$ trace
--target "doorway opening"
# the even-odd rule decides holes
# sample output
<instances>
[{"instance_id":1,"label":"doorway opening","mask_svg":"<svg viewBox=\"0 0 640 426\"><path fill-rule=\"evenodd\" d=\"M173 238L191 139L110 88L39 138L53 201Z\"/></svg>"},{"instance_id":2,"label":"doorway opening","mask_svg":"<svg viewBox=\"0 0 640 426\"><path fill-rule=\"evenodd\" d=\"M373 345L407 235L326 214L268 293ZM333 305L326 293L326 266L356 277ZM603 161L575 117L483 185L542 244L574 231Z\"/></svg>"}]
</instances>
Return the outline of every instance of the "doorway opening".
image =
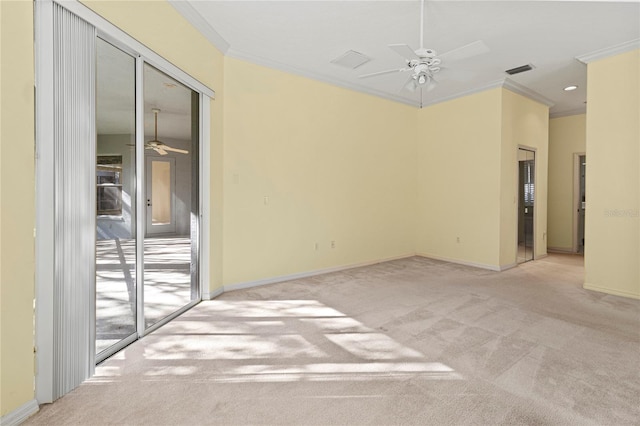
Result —
<instances>
[{"instance_id":1,"label":"doorway opening","mask_svg":"<svg viewBox=\"0 0 640 426\"><path fill-rule=\"evenodd\" d=\"M535 251L534 224L535 198L535 151L522 148L518 148L518 173L519 177L518 184L518 227L517 250L517 262L521 263L533 260Z\"/></svg>"}]
</instances>

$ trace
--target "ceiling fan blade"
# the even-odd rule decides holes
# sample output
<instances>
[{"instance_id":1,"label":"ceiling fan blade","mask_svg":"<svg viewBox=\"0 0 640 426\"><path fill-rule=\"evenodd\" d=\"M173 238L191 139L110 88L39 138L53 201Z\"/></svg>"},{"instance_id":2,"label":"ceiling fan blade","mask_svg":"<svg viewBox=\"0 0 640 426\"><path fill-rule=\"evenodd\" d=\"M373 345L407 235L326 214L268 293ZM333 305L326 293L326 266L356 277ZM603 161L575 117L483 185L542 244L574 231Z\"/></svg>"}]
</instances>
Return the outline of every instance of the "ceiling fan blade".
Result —
<instances>
[{"instance_id":1,"label":"ceiling fan blade","mask_svg":"<svg viewBox=\"0 0 640 426\"><path fill-rule=\"evenodd\" d=\"M166 151L181 153L183 154L187 154L190 152L182 149L174 148L166 145L161 148Z\"/></svg>"},{"instance_id":2,"label":"ceiling fan blade","mask_svg":"<svg viewBox=\"0 0 640 426\"><path fill-rule=\"evenodd\" d=\"M158 147L152 149L162 156L169 154L162 148Z\"/></svg>"},{"instance_id":3,"label":"ceiling fan blade","mask_svg":"<svg viewBox=\"0 0 640 426\"><path fill-rule=\"evenodd\" d=\"M456 68L456 69L451 68L447 67L440 67L441 69L437 74L440 80L452 80L462 82L470 81L475 75L475 73L471 71Z\"/></svg>"},{"instance_id":4,"label":"ceiling fan blade","mask_svg":"<svg viewBox=\"0 0 640 426\"><path fill-rule=\"evenodd\" d=\"M490 50L483 41L479 40L474 42L460 47L444 53L437 56L443 61L451 62L468 58L489 52Z\"/></svg>"},{"instance_id":5,"label":"ceiling fan blade","mask_svg":"<svg viewBox=\"0 0 640 426\"><path fill-rule=\"evenodd\" d=\"M406 71L409 69L407 68L402 68L398 69L394 69L382 71L366 74L360 75L359 78L367 78L385 74L396 73Z\"/></svg>"},{"instance_id":6,"label":"ceiling fan blade","mask_svg":"<svg viewBox=\"0 0 640 426\"><path fill-rule=\"evenodd\" d=\"M405 59L408 60L414 59L418 59L418 58L413 49L409 46L405 44L392 44L387 46L393 50L399 55Z\"/></svg>"}]
</instances>

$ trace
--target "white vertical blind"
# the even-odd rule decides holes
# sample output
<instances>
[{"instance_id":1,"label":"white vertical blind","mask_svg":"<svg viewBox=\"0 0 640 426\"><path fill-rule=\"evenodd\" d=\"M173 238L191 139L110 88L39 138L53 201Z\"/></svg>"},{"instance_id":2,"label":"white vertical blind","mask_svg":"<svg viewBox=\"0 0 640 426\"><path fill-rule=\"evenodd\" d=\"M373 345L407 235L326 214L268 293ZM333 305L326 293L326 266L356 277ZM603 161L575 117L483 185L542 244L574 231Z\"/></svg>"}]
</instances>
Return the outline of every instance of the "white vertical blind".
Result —
<instances>
[{"instance_id":1,"label":"white vertical blind","mask_svg":"<svg viewBox=\"0 0 640 426\"><path fill-rule=\"evenodd\" d=\"M95 58L96 28L54 3L53 18L53 60L54 196L54 274L53 305L54 315L53 364L54 368L53 387L53 399L60 397L77 386L93 374L95 354L95 216L96 202L95 169L96 147L95 112Z\"/></svg>"}]
</instances>

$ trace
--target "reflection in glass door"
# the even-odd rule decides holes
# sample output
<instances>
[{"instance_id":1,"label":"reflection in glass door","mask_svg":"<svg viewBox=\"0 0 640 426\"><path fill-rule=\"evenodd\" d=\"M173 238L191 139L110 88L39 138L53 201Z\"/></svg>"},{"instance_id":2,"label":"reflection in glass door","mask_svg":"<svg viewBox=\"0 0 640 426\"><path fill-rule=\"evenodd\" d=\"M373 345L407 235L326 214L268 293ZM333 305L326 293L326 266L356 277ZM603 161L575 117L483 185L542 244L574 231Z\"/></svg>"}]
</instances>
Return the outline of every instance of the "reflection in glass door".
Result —
<instances>
[{"instance_id":1,"label":"reflection in glass door","mask_svg":"<svg viewBox=\"0 0 640 426\"><path fill-rule=\"evenodd\" d=\"M579 165L578 169L579 175L579 200L577 208L578 218L578 228L577 241L578 253L584 253L585 243L585 215L586 201L585 196L586 192L586 155L579 155Z\"/></svg>"},{"instance_id":2,"label":"reflection in glass door","mask_svg":"<svg viewBox=\"0 0 640 426\"><path fill-rule=\"evenodd\" d=\"M144 65L145 176L146 226L144 237L144 321L146 329L164 319L170 318L199 300L197 267L199 202L198 190L199 162L199 98L198 94L150 65Z\"/></svg>"},{"instance_id":3,"label":"reflection in glass door","mask_svg":"<svg viewBox=\"0 0 640 426\"><path fill-rule=\"evenodd\" d=\"M199 301L198 273L199 233L199 107L200 95L172 78L106 42L97 39L97 89L96 228L96 362L100 362L147 332L174 317Z\"/></svg>"},{"instance_id":4,"label":"reflection in glass door","mask_svg":"<svg viewBox=\"0 0 640 426\"><path fill-rule=\"evenodd\" d=\"M135 59L131 56L99 38L97 42L96 111L97 144L96 173L96 234L96 354L97 360L103 359L136 338L136 318L137 308L136 285L136 248L135 163Z\"/></svg>"},{"instance_id":5,"label":"reflection in glass door","mask_svg":"<svg viewBox=\"0 0 640 426\"><path fill-rule=\"evenodd\" d=\"M170 234L174 233L176 228L175 207L175 158L153 157L149 155L146 159L146 174L147 178L146 182L147 206L146 231L147 235Z\"/></svg>"},{"instance_id":6,"label":"reflection in glass door","mask_svg":"<svg viewBox=\"0 0 640 426\"><path fill-rule=\"evenodd\" d=\"M518 216L518 242L517 259L518 263L529 261L534 259L534 221L535 199L535 152L530 150L522 149L518 149L519 191Z\"/></svg>"}]
</instances>

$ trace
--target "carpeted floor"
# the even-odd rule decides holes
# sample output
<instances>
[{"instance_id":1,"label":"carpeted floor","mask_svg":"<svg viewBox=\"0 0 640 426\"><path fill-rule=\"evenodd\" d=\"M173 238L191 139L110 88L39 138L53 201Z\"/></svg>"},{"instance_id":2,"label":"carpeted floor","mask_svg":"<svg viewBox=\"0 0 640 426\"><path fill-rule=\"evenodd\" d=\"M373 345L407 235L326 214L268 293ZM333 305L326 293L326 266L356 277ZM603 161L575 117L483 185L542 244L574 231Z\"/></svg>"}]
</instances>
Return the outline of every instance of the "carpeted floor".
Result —
<instances>
[{"instance_id":1,"label":"carpeted floor","mask_svg":"<svg viewBox=\"0 0 640 426\"><path fill-rule=\"evenodd\" d=\"M213 301L205 302L98 366L96 376L55 403L42 408L27 424L152 424L156 425L239 424L351 424L452 424L528 424L625 425L640 424L640 301L582 290L582 257L554 254L546 258L499 273L416 257L278 284L227 293Z\"/></svg>"}]
</instances>

